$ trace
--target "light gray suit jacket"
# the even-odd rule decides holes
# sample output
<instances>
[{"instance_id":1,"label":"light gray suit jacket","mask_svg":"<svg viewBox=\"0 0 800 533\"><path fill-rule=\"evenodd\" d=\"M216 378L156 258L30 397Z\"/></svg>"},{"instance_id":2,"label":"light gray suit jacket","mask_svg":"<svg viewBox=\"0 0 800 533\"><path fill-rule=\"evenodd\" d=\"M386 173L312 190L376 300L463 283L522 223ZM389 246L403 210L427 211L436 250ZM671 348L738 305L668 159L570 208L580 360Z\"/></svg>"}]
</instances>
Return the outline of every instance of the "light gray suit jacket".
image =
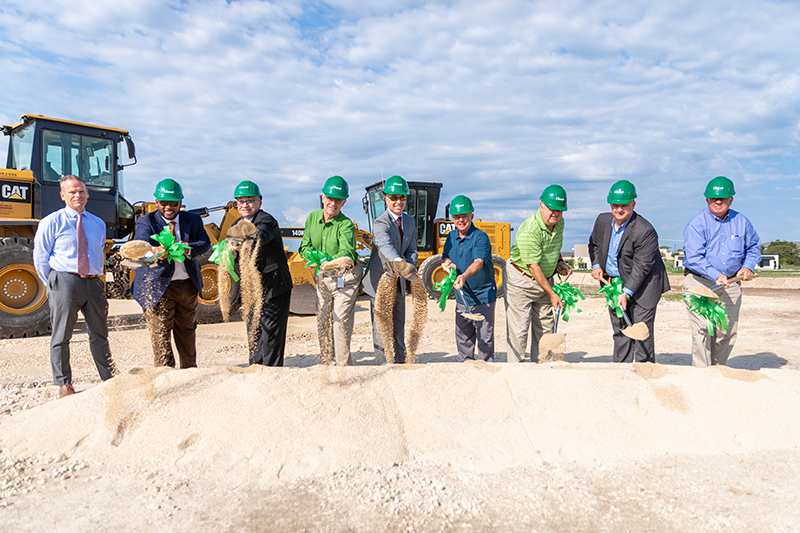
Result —
<instances>
[{"instance_id":1,"label":"light gray suit jacket","mask_svg":"<svg viewBox=\"0 0 800 533\"><path fill-rule=\"evenodd\" d=\"M403 236L402 243L399 229L389 211L387 210L375 219L373 226L373 244L370 259L362 283L362 288L365 293L374 298L379 281L384 272L383 264L388 261L392 261L399 256L416 267L418 255L417 250L417 231L415 219L405 213L402 214L403 226Z\"/></svg>"}]
</instances>

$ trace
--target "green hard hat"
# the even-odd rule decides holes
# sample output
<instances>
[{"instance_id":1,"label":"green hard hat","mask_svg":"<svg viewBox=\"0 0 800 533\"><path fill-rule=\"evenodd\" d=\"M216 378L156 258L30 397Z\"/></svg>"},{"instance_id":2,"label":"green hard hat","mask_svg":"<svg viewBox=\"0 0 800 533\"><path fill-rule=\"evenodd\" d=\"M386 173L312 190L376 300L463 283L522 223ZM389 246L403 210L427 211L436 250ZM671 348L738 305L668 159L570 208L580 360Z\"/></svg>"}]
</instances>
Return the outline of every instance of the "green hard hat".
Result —
<instances>
[{"instance_id":1,"label":"green hard hat","mask_svg":"<svg viewBox=\"0 0 800 533\"><path fill-rule=\"evenodd\" d=\"M729 178L722 176L718 176L711 180L707 185L705 192L705 198L728 198L735 195L734 184Z\"/></svg>"},{"instance_id":2,"label":"green hard hat","mask_svg":"<svg viewBox=\"0 0 800 533\"><path fill-rule=\"evenodd\" d=\"M336 175L327 179L322 189L322 193L329 198L340 199L347 199L349 196L349 188L347 182L340 176Z\"/></svg>"},{"instance_id":3,"label":"green hard hat","mask_svg":"<svg viewBox=\"0 0 800 533\"><path fill-rule=\"evenodd\" d=\"M565 189L559 185L554 184L545 188L540 197L540 199L546 206L552 210L561 211L567 211L567 195Z\"/></svg>"},{"instance_id":4,"label":"green hard hat","mask_svg":"<svg viewBox=\"0 0 800 533\"><path fill-rule=\"evenodd\" d=\"M387 195L409 195L409 188L407 182L400 176L395 175L387 179L384 184L383 193Z\"/></svg>"},{"instance_id":5,"label":"green hard hat","mask_svg":"<svg viewBox=\"0 0 800 533\"><path fill-rule=\"evenodd\" d=\"M155 199L161 201L181 201L184 197L181 186L175 180L168 178L159 182L156 186L154 194Z\"/></svg>"},{"instance_id":6,"label":"green hard hat","mask_svg":"<svg viewBox=\"0 0 800 533\"><path fill-rule=\"evenodd\" d=\"M637 195L635 187L630 181L624 180L620 180L612 185L607 197L607 201L609 204L622 205L628 204L637 198Z\"/></svg>"},{"instance_id":7,"label":"green hard hat","mask_svg":"<svg viewBox=\"0 0 800 533\"><path fill-rule=\"evenodd\" d=\"M262 197L258 185L251 181L246 180L239 183L236 187L234 191L234 198L245 197Z\"/></svg>"},{"instance_id":8,"label":"green hard hat","mask_svg":"<svg viewBox=\"0 0 800 533\"><path fill-rule=\"evenodd\" d=\"M458 195L452 200L451 204L450 215L459 215L473 213L474 209L472 202L467 196L463 195Z\"/></svg>"}]
</instances>

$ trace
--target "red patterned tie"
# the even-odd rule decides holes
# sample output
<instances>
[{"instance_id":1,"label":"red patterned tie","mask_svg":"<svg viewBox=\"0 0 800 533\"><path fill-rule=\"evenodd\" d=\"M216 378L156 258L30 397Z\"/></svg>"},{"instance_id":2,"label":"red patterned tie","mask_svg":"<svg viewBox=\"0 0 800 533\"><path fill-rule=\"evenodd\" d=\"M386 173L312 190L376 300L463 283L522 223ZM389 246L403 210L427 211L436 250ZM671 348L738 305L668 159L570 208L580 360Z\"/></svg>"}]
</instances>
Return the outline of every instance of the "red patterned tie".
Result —
<instances>
[{"instance_id":1,"label":"red patterned tie","mask_svg":"<svg viewBox=\"0 0 800 533\"><path fill-rule=\"evenodd\" d=\"M169 221L170 231L174 238L176 235L175 231L176 223L175 221L171 221L170 223ZM177 238L176 241L178 240Z\"/></svg>"},{"instance_id":2,"label":"red patterned tie","mask_svg":"<svg viewBox=\"0 0 800 533\"><path fill-rule=\"evenodd\" d=\"M77 235L78 272L82 276L88 276L90 272L89 260L88 255L87 239L83 224L83 219L84 213L78 213L76 229Z\"/></svg>"},{"instance_id":3,"label":"red patterned tie","mask_svg":"<svg viewBox=\"0 0 800 533\"><path fill-rule=\"evenodd\" d=\"M401 238L401 243L402 241L404 236L402 220L402 214L398 219L398 227L400 232Z\"/></svg>"}]
</instances>

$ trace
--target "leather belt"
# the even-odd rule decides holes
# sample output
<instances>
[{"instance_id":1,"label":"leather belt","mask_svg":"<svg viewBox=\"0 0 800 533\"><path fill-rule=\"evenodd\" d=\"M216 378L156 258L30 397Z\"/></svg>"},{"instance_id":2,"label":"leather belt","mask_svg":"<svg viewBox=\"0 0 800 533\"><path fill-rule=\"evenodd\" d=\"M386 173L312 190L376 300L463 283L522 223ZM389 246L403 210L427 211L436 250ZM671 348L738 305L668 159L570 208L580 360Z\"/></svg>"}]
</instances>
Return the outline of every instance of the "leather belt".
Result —
<instances>
[{"instance_id":1,"label":"leather belt","mask_svg":"<svg viewBox=\"0 0 800 533\"><path fill-rule=\"evenodd\" d=\"M97 275L88 275L84 276L78 273L70 272L67 273L84 279L94 279L100 277Z\"/></svg>"},{"instance_id":2,"label":"leather belt","mask_svg":"<svg viewBox=\"0 0 800 533\"><path fill-rule=\"evenodd\" d=\"M697 276L702 278L703 276L700 274L689 269L684 267L684 276L688 276L690 274Z\"/></svg>"},{"instance_id":3,"label":"leather belt","mask_svg":"<svg viewBox=\"0 0 800 533\"><path fill-rule=\"evenodd\" d=\"M522 274L525 276L530 278L531 279L536 279L529 273L527 273L520 268L520 267L513 263L510 263L512 266Z\"/></svg>"}]
</instances>

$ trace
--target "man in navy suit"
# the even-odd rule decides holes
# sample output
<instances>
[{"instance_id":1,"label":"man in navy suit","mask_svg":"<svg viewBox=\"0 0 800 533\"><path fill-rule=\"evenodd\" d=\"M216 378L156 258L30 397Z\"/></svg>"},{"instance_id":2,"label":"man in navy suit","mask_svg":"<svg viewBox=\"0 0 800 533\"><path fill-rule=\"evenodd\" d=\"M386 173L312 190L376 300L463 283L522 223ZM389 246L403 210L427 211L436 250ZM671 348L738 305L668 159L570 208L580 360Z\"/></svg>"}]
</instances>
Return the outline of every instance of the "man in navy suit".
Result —
<instances>
[{"instance_id":1,"label":"man in navy suit","mask_svg":"<svg viewBox=\"0 0 800 533\"><path fill-rule=\"evenodd\" d=\"M199 215L180 210L183 197L182 188L175 180L165 179L158 183L154 194L157 210L138 219L134 239L148 241L155 247L160 244L150 237L161 232L166 227L170 227L176 241L189 245L182 262L161 257L154 268L137 268L131 291L133 297L142 307L150 333L155 366L176 366L171 344L170 333L174 339L180 362L180 368L196 367L196 310L199 294L203 286L199 259L212 245Z\"/></svg>"},{"instance_id":2,"label":"man in navy suit","mask_svg":"<svg viewBox=\"0 0 800 533\"><path fill-rule=\"evenodd\" d=\"M613 331L614 348L613 362L655 362L654 333L654 324L657 306L662 294L670 290L669 279L659 251L657 232L647 220L635 212L637 193L634 185L626 180L620 180L612 186L607 198L611 208L611 213L601 213L597 218L589 240L589 252L593 268L591 275L597 280L619 277L624 289L618 300L618 306L627 312L632 322L642 322L648 326L650 336L642 341L626 337L621 333L627 324L609 306L609 313Z\"/></svg>"},{"instance_id":3,"label":"man in navy suit","mask_svg":"<svg viewBox=\"0 0 800 533\"><path fill-rule=\"evenodd\" d=\"M373 243L371 255L362 285L363 291L371 297L371 311L373 331L373 343L377 362L385 361L385 352L381 333L375 318L375 297L379 281L384 272L384 264L391 261L408 262L416 267L418 258L417 247L417 231L415 219L404 212L409 191L407 182L401 176L392 176L386 180L383 190L386 204L386 211L375 219L374 224ZM395 363L404 363L406 351L404 340L405 318L405 284L402 278L397 279L400 289L396 294L393 310L393 330Z\"/></svg>"}]
</instances>

